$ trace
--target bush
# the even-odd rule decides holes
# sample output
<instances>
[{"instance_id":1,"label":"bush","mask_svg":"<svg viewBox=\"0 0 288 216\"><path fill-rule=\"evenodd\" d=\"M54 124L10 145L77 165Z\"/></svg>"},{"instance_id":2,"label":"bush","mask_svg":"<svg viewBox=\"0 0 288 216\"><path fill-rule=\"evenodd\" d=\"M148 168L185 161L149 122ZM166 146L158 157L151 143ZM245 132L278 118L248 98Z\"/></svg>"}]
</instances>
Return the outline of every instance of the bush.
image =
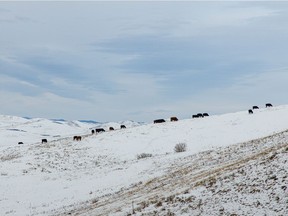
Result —
<instances>
[{"instance_id":1,"label":"bush","mask_svg":"<svg viewBox=\"0 0 288 216\"><path fill-rule=\"evenodd\" d=\"M137 159L140 160L138 159L143 159L148 157L152 157L152 154L147 153L143 153L139 155L137 155Z\"/></svg>"},{"instance_id":2,"label":"bush","mask_svg":"<svg viewBox=\"0 0 288 216\"><path fill-rule=\"evenodd\" d=\"M176 153L181 152L185 152L187 150L187 146L186 143L179 143L175 145L174 150Z\"/></svg>"}]
</instances>

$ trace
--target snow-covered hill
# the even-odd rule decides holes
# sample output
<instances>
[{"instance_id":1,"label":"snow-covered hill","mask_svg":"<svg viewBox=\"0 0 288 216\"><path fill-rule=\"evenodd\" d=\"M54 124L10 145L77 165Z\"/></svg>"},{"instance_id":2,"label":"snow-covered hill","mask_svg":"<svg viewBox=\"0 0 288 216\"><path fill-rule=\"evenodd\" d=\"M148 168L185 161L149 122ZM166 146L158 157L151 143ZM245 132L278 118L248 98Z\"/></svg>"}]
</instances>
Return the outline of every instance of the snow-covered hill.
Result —
<instances>
[{"instance_id":1,"label":"snow-covered hill","mask_svg":"<svg viewBox=\"0 0 288 216\"><path fill-rule=\"evenodd\" d=\"M136 215L153 215L155 211L159 215L166 215L170 212L176 215L206 215L215 213L248 215L257 212L257 208L251 207L256 198L260 203L255 204L269 215L276 215L276 209L284 216L288 209L275 208L277 203L283 206L288 195L285 187L288 183L288 177L283 170L287 169L287 145L288 113L288 105L256 110L252 116L246 111L197 119L189 119L159 124L139 124L132 122L124 122L129 126L125 129L118 129L122 123L109 123L96 125L94 123L75 121L70 122L44 119L29 119L7 116L0 116L0 215L55 215L59 214L108 215L126 215L134 211ZM91 135L91 129L98 127L108 128L112 126L117 130ZM188 151L181 153L174 153L174 146L179 143L185 143ZM73 141L73 135L82 135L82 142ZM253 186L256 191L253 196L247 192ZM271 201L271 193L277 193L276 201ZM40 144L41 138L48 138L48 143ZM274 175L266 173L266 169L269 165ZM139 159L139 155L144 153L149 157ZM266 189L268 180L272 186ZM18 141L23 141L24 145L18 145ZM248 201L243 201L245 196L249 197ZM272 204L266 205L268 199ZM238 186L245 180L245 184ZM272 212L267 212L270 207Z\"/></svg>"}]
</instances>

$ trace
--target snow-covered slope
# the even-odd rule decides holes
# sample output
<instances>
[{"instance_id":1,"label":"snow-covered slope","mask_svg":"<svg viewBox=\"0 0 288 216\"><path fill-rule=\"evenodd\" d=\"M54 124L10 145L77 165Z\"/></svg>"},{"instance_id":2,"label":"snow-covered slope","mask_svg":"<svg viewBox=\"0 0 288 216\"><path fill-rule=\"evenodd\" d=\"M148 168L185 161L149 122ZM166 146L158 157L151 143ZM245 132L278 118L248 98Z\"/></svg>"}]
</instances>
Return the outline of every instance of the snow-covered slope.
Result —
<instances>
[{"instance_id":1,"label":"snow-covered slope","mask_svg":"<svg viewBox=\"0 0 288 216\"><path fill-rule=\"evenodd\" d=\"M96 125L77 121L69 122L41 119L29 119L7 116L0 116L0 179L0 215L50 215L70 213L93 215L126 215L131 209L131 203L135 200L135 209L139 207L141 202L147 202L142 209L148 212L160 210L149 202L150 194L155 189L163 187L162 192L176 197L184 189L188 195L194 196L199 189L189 190L190 186L194 189L198 180L193 177L202 173L206 173L200 180L204 182L206 177L211 177L205 172L218 167L224 167L244 158L248 158L265 151L269 148L287 143L288 138L287 133L280 133L288 129L288 106L281 106L271 108L256 110L252 116L246 111L197 119L189 119L159 124L146 124L142 125L131 123L127 129L118 129L122 123L108 123L104 125ZM110 194L117 198L117 194L125 193L135 194L138 198L126 195L119 199L115 204L103 203ZM90 133L91 128L102 127L108 128L114 126L116 130L94 135ZM186 143L188 151L181 153L174 153L174 146L179 143ZM167 204L167 208L179 214L178 206L170 206L162 200L162 205ZM143 185L149 185L150 189L149 196L145 196ZM83 136L82 142L73 141L74 134ZM150 157L142 159L136 158L144 152ZM209 190L205 195L208 203L212 194ZM40 140L45 137L49 139L47 144L41 144ZM268 136L272 137L262 145L261 139ZM183 172L187 174L191 182L186 183ZM173 183L183 176L183 184ZM18 145L18 141L23 141L25 145ZM248 144L250 140L259 140ZM282 150L281 155L288 155ZM151 187L156 182L160 184ZM164 198L163 193L157 193ZM215 161L215 154L219 160ZM261 143L256 146L252 143ZM192 211L187 211L190 216Z\"/></svg>"}]
</instances>

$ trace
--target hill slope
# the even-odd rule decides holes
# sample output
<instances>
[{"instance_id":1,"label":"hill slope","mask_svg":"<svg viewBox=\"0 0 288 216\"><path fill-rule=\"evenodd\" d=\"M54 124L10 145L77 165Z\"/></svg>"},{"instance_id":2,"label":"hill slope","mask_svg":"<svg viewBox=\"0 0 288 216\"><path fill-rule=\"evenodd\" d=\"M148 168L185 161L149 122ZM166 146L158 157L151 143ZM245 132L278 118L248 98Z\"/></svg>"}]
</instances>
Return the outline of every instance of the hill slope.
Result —
<instances>
[{"instance_id":1,"label":"hill slope","mask_svg":"<svg viewBox=\"0 0 288 216\"><path fill-rule=\"evenodd\" d=\"M136 213L141 215L140 210L152 215L153 211L163 212L163 216L169 210L179 215L179 211L187 211L187 215L196 214L203 212L208 213L216 209L222 212L232 211L241 212L236 209L237 205L224 204L222 189L226 185L229 172L237 174L238 164L245 170L239 173L249 173L249 169L244 168L250 163L259 179L265 180L265 175L260 170L266 170L265 160L271 157L270 151L276 154L272 159L281 164L276 171L287 168L285 164L287 136L288 122L288 106L280 106L272 108L258 110L252 115L248 115L247 111L210 117L202 119L190 119L160 124L134 125L127 129L111 131L95 135L90 134L91 127L83 123L79 123L67 126L45 120L38 121L34 119L28 121L14 117L0 117L7 120L0 124L0 134L1 138L0 149L0 172L1 176L0 187L0 215L51 215L71 213L76 215L80 214L95 215L127 215L132 209L132 200ZM187 143L187 151L183 153L174 153L174 146L178 143ZM41 144L39 140L43 134L43 130L52 139L46 144ZM277 191L283 191L278 200L286 197L283 185L277 183ZM76 134L85 135L80 143L72 140L72 136ZM137 160L137 156L145 152L152 157ZM183 200L183 196L197 200L191 204ZM282 183L288 185L284 174L276 179L281 179ZM16 144L21 138L26 139L23 146ZM261 193L266 183L259 184ZM197 193L204 197L201 201L196 197ZM232 190L235 186L231 183L227 190ZM248 202L246 214L251 209ZM255 165L263 161L263 167ZM241 178L250 184L243 174ZM199 204L199 208L188 206ZM219 205L212 200L219 200ZM242 194L238 191L233 194ZM242 186L243 190L249 190ZM161 209L166 206L165 210Z\"/></svg>"}]
</instances>

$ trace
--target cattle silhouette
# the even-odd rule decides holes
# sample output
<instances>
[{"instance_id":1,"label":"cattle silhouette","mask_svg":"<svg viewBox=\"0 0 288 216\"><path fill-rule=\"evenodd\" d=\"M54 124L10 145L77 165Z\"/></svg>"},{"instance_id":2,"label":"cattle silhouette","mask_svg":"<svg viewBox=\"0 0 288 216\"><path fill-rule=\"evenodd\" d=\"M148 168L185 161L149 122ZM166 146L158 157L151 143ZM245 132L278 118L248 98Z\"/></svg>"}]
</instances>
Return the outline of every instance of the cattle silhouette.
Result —
<instances>
[{"instance_id":1,"label":"cattle silhouette","mask_svg":"<svg viewBox=\"0 0 288 216\"><path fill-rule=\"evenodd\" d=\"M268 107L272 107L274 106L270 103L266 103L266 108Z\"/></svg>"},{"instance_id":2,"label":"cattle silhouette","mask_svg":"<svg viewBox=\"0 0 288 216\"><path fill-rule=\"evenodd\" d=\"M156 119L158 120L154 120L154 124L157 123L162 123L166 121L163 119Z\"/></svg>"},{"instance_id":3,"label":"cattle silhouette","mask_svg":"<svg viewBox=\"0 0 288 216\"><path fill-rule=\"evenodd\" d=\"M253 106L252 109L259 109L259 107L257 106Z\"/></svg>"},{"instance_id":4,"label":"cattle silhouette","mask_svg":"<svg viewBox=\"0 0 288 216\"><path fill-rule=\"evenodd\" d=\"M97 133L104 132L106 131L102 128L99 128L95 129L96 134Z\"/></svg>"},{"instance_id":5,"label":"cattle silhouette","mask_svg":"<svg viewBox=\"0 0 288 216\"><path fill-rule=\"evenodd\" d=\"M121 129L125 129L127 127L125 125L121 125L120 127Z\"/></svg>"},{"instance_id":6,"label":"cattle silhouette","mask_svg":"<svg viewBox=\"0 0 288 216\"><path fill-rule=\"evenodd\" d=\"M19 145L24 143L22 142L18 142Z\"/></svg>"},{"instance_id":7,"label":"cattle silhouette","mask_svg":"<svg viewBox=\"0 0 288 216\"><path fill-rule=\"evenodd\" d=\"M192 118L199 118L199 116L197 115L192 115Z\"/></svg>"},{"instance_id":8,"label":"cattle silhouette","mask_svg":"<svg viewBox=\"0 0 288 216\"><path fill-rule=\"evenodd\" d=\"M203 117L208 117L210 115L207 113L203 113Z\"/></svg>"},{"instance_id":9,"label":"cattle silhouette","mask_svg":"<svg viewBox=\"0 0 288 216\"><path fill-rule=\"evenodd\" d=\"M204 117L202 113L199 113L197 114L198 118L203 118Z\"/></svg>"},{"instance_id":10,"label":"cattle silhouette","mask_svg":"<svg viewBox=\"0 0 288 216\"><path fill-rule=\"evenodd\" d=\"M111 131L115 129L113 127L109 127L110 132Z\"/></svg>"},{"instance_id":11,"label":"cattle silhouette","mask_svg":"<svg viewBox=\"0 0 288 216\"><path fill-rule=\"evenodd\" d=\"M41 143L42 141L42 145L43 143L47 143L48 142L47 139L42 139Z\"/></svg>"},{"instance_id":12,"label":"cattle silhouette","mask_svg":"<svg viewBox=\"0 0 288 216\"><path fill-rule=\"evenodd\" d=\"M178 118L176 117L171 117L170 119L171 123L173 121L178 121Z\"/></svg>"},{"instance_id":13,"label":"cattle silhouette","mask_svg":"<svg viewBox=\"0 0 288 216\"><path fill-rule=\"evenodd\" d=\"M253 114L253 112L250 108L248 111L249 114Z\"/></svg>"},{"instance_id":14,"label":"cattle silhouette","mask_svg":"<svg viewBox=\"0 0 288 216\"><path fill-rule=\"evenodd\" d=\"M91 133L94 134L95 132L95 130L91 130Z\"/></svg>"}]
</instances>

